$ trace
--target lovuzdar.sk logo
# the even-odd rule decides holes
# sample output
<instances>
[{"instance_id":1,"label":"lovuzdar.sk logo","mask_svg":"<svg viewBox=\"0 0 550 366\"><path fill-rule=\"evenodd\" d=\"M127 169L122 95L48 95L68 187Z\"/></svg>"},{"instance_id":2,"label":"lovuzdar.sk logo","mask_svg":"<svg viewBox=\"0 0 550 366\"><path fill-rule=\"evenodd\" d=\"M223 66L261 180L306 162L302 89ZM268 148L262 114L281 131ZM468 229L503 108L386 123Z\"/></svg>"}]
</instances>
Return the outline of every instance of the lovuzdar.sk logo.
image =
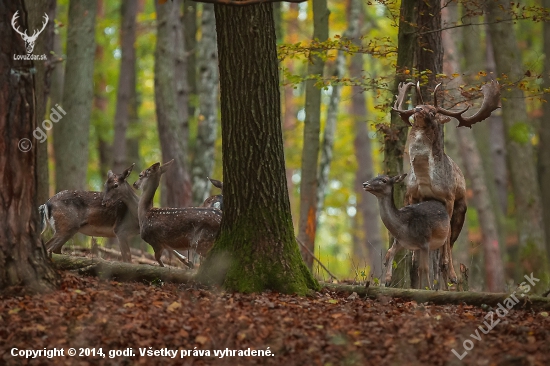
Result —
<instances>
[{"instance_id":1,"label":"lovuzdar.sk logo","mask_svg":"<svg viewBox=\"0 0 550 366\"><path fill-rule=\"evenodd\" d=\"M42 27L39 31L35 30L31 36L27 35L27 29L23 33L19 29L19 25L16 24L16 21L19 16L17 10L12 19L11 23L14 30L21 36L24 41L27 54L25 55L14 55L14 60L47 60L46 55L34 55L32 54L35 44L37 38L42 32L45 28L49 20L49 19L46 13L44 15L45 20L44 21Z\"/></svg>"}]
</instances>

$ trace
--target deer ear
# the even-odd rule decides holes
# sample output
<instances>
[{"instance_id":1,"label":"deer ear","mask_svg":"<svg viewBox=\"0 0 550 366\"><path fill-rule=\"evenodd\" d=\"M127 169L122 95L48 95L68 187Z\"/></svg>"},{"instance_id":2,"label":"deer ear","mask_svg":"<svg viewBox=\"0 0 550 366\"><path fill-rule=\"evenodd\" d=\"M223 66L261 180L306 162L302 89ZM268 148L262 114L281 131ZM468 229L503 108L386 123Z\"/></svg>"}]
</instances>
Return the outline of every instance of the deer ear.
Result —
<instances>
[{"instance_id":1,"label":"deer ear","mask_svg":"<svg viewBox=\"0 0 550 366\"><path fill-rule=\"evenodd\" d=\"M114 176L114 172L113 174L112 170L109 170L107 174L108 178L108 179L112 179Z\"/></svg>"},{"instance_id":2,"label":"deer ear","mask_svg":"<svg viewBox=\"0 0 550 366\"><path fill-rule=\"evenodd\" d=\"M408 174L401 174L403 175L399 175L392 178L394 184L399 183L403 181L407 175Z\"/></svg>"},{"instance_id":3,"label":"deer ear","mask_svg":"<svg viewBox=\"0 0 550 366\"><path fill-rule=\"evenodd\" d=\"M174 161L174 159L173 159L168 162L164 163L160 168L160 170L161 174L165 173L167 170L171 165Z\"/></svg>"},{"instance_id":4,"label":"deer ear","mask_svg":"<svg viewBox=\"0 0 550 366\"><path fill-rule=\"evenodd\" d=\"M218 188L223 190L223 183L221 181L207 177L214 186Z\"/></svg>"},{"instance_id":5,"label":"deer ear","mask_svg":"<svg viewBox=\"0 0 550 366\"><path fill-rule=\"evenodd\" d=\"M440 124L444 124L450 121L451 119L450 117L439 114L436 116L438 117L438 121Z\"/></svg>"},{"instance_id":6,"label":"deer ear","mask_svg":"<svg viewBox=\"0 0 550 366\"><path fill-rule=\"evenodd\" d=\"M135 163L134 163L124 171L123 172L121 175L120 179L123 180L124 180L129 176L132 171L134 166L135 166Z\"/></svg>"}]
</instances>

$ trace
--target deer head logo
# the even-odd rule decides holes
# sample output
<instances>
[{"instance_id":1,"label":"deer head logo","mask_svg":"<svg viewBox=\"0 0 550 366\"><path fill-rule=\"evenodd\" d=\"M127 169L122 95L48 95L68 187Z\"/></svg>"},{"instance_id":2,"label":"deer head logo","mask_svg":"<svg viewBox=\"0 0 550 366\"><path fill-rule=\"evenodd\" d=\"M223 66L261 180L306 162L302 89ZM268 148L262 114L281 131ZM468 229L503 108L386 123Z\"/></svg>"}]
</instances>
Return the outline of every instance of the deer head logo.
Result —
<instances>
[{"instance_id":1,"label":"deer head logo","mask_svg":"<svg viewBox=\"0 0 550 366\"><path fill-rule=\"evenodd\" d=\"M18 11L12 16L12 21L11 23L13 28L17 33L21 35L25 43L25 47L28 54L32 53L34 48L35 42L38 36L45 28L47 24L49 19L46 12L44 16L45 20L41 30L37 32L36 29L33 33L31 37L27 35L27 29L25 32L21 32L18 25L16 25L16 20L19 16L18 15Z\"/></svg>"}]
</instances>

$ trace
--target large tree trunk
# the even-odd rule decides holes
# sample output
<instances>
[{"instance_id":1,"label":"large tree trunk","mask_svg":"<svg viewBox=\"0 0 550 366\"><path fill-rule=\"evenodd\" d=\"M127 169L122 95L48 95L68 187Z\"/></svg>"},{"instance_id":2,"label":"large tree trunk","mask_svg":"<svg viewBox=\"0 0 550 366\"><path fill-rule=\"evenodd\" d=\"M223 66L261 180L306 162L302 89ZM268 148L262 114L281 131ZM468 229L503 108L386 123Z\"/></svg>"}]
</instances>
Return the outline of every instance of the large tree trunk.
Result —
<instances>
[{"instance_id":1,"label":"large tree trunk","mask_svg":"<svg viewBox=\"0 0 550 366\"><path fill-rule=\"evenodd\" d=\"M269 289L281 292L304 294L310 289L315 289L319 286L302 260L294 235L286 182L283 145L280 118L280 102L277 54L272 4L267 3L242 7L215 5L220 74L224 185L224 214L219 237L199 271L199 278L212 282L222 283L226 289L244 292L257 292Z\"/></svg>"},{"instance_id":2,"label":"large tree trunk","mask_svg":"<svg viewBox=\"0 0 550 366\"><path fill-rule=\"evenodd\" d=\"M412 0L406 0L401 2L399 27L398 36L398 51L396 66L396 73L395 82L392 89L392 95L396 95L399 83L407 80L407 71L412 71L413 65L414 53L413 52L416 38L413 24L416 17L416 2ZM393 176L404 173L403 168L403 161L407 137L408 127L401 119L397 113L391 113L391 120L389 128L384 128L384 165L386 174ZM410 287L410 269L411 263L410 256L403 250L396 254L395 260L398 264L392 276L392 287ZM404 201L405 188L399 185L394 188L394 197L397 207L401 207ZM393 240L390 234L390 246Z\"/></svg>"},{"instance_id":3,"label":"large tree trunk","mask_svg":"<svg viewBox=\"0 0 550 366\"><path fill-rule=\"evenodd\" d=\"M36 72L35 81L36 105L36 125L46 134L51 127L52 129L52 123L48 124L43 124L44 119L50 120L49 113L46 113L47 102L50 88L51 72L55 62L55 56L50 53L53 51L54 33L54 21L56 13L56 0L37 0L27 2L27 6L30 29L40 29L44 20L44 13L47 13L49 20L47 25L40 37L40 41L36 42L34 52L39 55L47 55L48 60L35 63ZM37 202L45 202L49 197L48 143L47 141L35 144L38 151L37 164L38 187L37 190Z\"/></svg>"},{"instance_id":4,"label":"large tree trunk","mask_svg":"<svg viewBox=\"0 0 550 366\"><path fill-rule=\"evenodd\" d=\"M174 207L182 207L191 205L191 187L187 164L187 103L182 102L182 95L186 92L180 79L184 79L187 70L183 67L183 52L177 51L183 49L184 45L182 27L180 19L181 0L161 4L155 2L157 11L157 42L155 52L155 99L158 129L163 161L175 160L173 166L165 175L165 181L161 189L161 201L163 206Z\"/></svg>"},{"instance_id":5,"label":"large tree trunk","mask_svg":"<svg viewBox=\"0 0 550 366\"><path fill-rule=\"evenodd\" d=\"M32 149L25 151L28 145L33 138L33 131L36 127L36 95L33 87L35 82L43 82L33 80L33 61L21 60L14 60L14 55L27 55L25 45L21 37L15 33L11 25L12 16L18 11L17 23L21 29L28 29L27 15L25 5L22 0L1 0L0 5L0 37L3 41L0 51L0 132L0 207L0 290L5 290L12 286L23 286L25 290L37 291L55 288L58 280L56 272L51 268L43 245L40 239L38 228L37 175L37 149Z\"/></svg>"},{"instance_id":6,"label":"large tree trunk","mask_svg":"<svg viewBox=\"0 0 550 366\"><path fill-rule=\"evenodd\" d=\"M316 84L316 79L305 80L305 113L303 147L301 163L300 208L298 238L313 254L317 220L316 216L317 204L317 175L319 151L320 125L321 99L321 90ZM314 27L312 39L322 42L328 39L328 21L330 13L328 9L326 0L319 0L312 2ZM307 71L308 75L316 77L323 75L324 61L320 56L311 53ZM307 265L311 270L313 263L313 257L306 251L302 249L302 255Z\"/></svg>"},{"instance_id":7,"label":"large tree trunk","mask_svg":"<svg viewBox=\"0 0 550 366\"><path fill-rule=\"evenodd\" d=\"M548 125L550 118L550 93L546 93L545 98L547 102L543 104L544 117L539 132L540 141L538 151L538 164L539 179L541 190L543 214L543 223L545 230L547 256L550 258L550 129ZM550 91L550 22L544 22L544 52L547 56L544 60L544 88ZM543 0L543 6L548 9L550 6L550 0Z\"/></svg>"},{"instance_id":8,"label":"large tree trunk","mask_svg":"<svg viewBox=\"0 0 550 366\"><path fill-rule=\"evenodd\" d=\"M414 51L415 56L414 63L416 70L420 73L419 78L421 82L421 96L417 95L417 104L431 103L432 97L431 93L437 84L436 75L442 73L443 63L443 56L441 40L441 7L440 0L427 0L419 2L416 17L417 31L419 34L416 40ZM441 276L445 276L445 271L441 271L439 264L443 257L445 249L441 248L430 252L430 261L433 265L430 270L430 278L436 279L438 288L442 289L446 287L447 279L440 280ZM415 289L418 275L417 266L418 268L417 260L412 263L411 272L411 285ZM441 146L444 146L444 129L440 128L440 140ZM421 74L425 71L429 71L424 74ZM452 252L448 254L452 257ZM420 256L415 256L416 259Z\"/></svg>"},{"instance_id":9,"label":"large tree trunk","mask_svg":"<svg viewBox=\"0 0 550 366\"><path fill-rule=\"evenodd\" d=\"M126 133L129 123L131 117L132 105L135 87L134 82L136 70L136 53L135 49L136 31L137 1L122 1L120 8L121 17L120 46L121 56L115 115L114 128L113 153L113 172L120 173L133 162L128 161L128 154Z\"/></svg>"},{"instance_id":10,"label":"large tree trunk","mask_svg":"<svg viewBox=\"0 0 550 366\"><path fill-rule=\"evenodd\" d=\"M534 271L538 273L546 273L545 282L549 282L547 252L545 248L545 239L542 218L543 213L532 144L529 136L532 126L527 115L522 89L513 87L510 89L502 87L502 106L503 118L506 130L506 141L508 156L508 163L514 196L515 214L518 229L520 250L520 258L516 259L523 266L517 266L515 277L519 277L522 273ZM508 80L518 80L522 78L524 73L515 34L509 23L498 22L505 15L504 11L510 6L508 2L499 0L488 3L487 17L493 48L495 55L496 69L499 76L505 74Z\"/></svg>"},{"instance_id":11,"label":"large tree trunk","mask_svg":"<svg viewBox=\"0 0 550 366\"><path fill-rule=\"evenodd\" d=\"M198 46L198 61L200 82L198 87L199 97L199 108L198 129L192 166L193 196L194 205L199 205L209 196L210 184L206 178L211 176L214 166L215 146L217 135L219 77L218 72L218 62L214 8L213 4L203 4L201 28L202 37Z\"/></svg>"},{"instance_id":12,"label":"large tree trunk","mask_svg":"<svg viewBox=\"0 0 550 366\"><path fill-rule=\"evenodd\" d=\"M482 241L484 256L485 282L487 290L491 292L500 292L505 290L505 280L494 209L491 203L484 176L483 167L472 129L464 128L457 128L455 133L462 155L462 162L465 169L465 174L469 181L474 194L473 204L477 211L482 234ZM461 72L458 53L459 35L458 29L450 29L442 33L442 40L445 51L445 61L443 71L448 75ZM455 24L458 19L458 6L453 3L442 9L442 15L448 24ZM455 101L461 97L456 89L449 93ZM456 84L462 84L462 79L457 77ZM467 251L466 246L462 250Z\"/></svg>"},{"instance_id":13,"label":"large tree trunk","mask_svg":"<svg viewBox=\"0 0 550 366\"><path fill-rule=\"evenodd\" d=\"M93 80L95 41L95 21L97 6L97 1L80 0L70 0L69 7L69 18L67 32L67 59L65 67L62 108L66 111L66 116L59 122L54 143L54 149L56 165L56 190L86 190L86 183L89 149L88 145L93 94Z\"/></svg>"}]
</instances>

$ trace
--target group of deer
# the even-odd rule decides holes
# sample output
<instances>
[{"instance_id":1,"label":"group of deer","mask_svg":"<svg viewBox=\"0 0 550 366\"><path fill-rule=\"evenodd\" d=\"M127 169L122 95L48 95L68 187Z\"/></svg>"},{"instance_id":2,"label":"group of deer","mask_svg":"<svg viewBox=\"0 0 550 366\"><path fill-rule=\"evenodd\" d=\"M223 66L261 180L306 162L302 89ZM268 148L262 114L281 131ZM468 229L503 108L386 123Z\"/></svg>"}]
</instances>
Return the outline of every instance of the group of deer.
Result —
<instances>
[{"instance_id":1,"label":"group of deer","mask_svg":"<svg viewBox=\"0 0 550 366\"><path fill-rule=\"evenodd\" d=\"M392 265L395 254L401 247L419 251L419 288L432 288L429 270L429 251L443 247L443 254L441 258L441 268L455 284L457 279L452 260L452 248L463 226L467 207L465 197L466 188L464 176L455 162L445 154L440 135L440 129L452 117L459 121L458 127L464 126L468 127L489 117L493 111L499 108L500 88L499 83L494 81L483 85L482 90L484 97L482 105L476 113L469 117L462 116L468 108L456 112L443 109L437 105L437 91L439 84L434 90L434 105L425 105L423 101L413 109L404 110L403 105L407 91L414 83L400 84L396 101L392 109L398 113L404 122L411 126L408 139L411 170L406 181L405 207L397 210L393 198L393 185L404 180L407 174L391 177L383 175L363 183L364 190L375 195L379 202L382 221L394 238L393 244L387 253L385 259L386 274L385 279L386 285L390 282L392 274ZM418 96L420 91L417 83Z\"/></svg>"},{"instance_id":2,"label":"group of deer","mask_svg":"<svg viewBox=\"0 0 550 366\"><path fill-rule=\"evenodd\" d=\"M160 182L161 175L171 166L173 160L161 165L156 163L141 172L138 179L132 186L143 191L141 197L137 196L127 180L133 168L134 164L118 175L109 170L103 192L77 191L61 191L39 207L41 219L41 233L50 225L55 234L46 244L47 250L56 253L61 253L62 246L78 232L89 236L104 237L117 237L123 261L131 262L129 240L139 234L143 240L153 247L156 259L160 266L165 267L160 257L165 249L172 253L187 266L193 267L186 257L176 251L192 249L203 257L211 247L219 231L222 215L222 195L211 196L205 200L201 207L171 208L153 208L153 199ZM210 179L213 185L221 189L224 185L219 181Z\"/></svg>"}]
</instances>

